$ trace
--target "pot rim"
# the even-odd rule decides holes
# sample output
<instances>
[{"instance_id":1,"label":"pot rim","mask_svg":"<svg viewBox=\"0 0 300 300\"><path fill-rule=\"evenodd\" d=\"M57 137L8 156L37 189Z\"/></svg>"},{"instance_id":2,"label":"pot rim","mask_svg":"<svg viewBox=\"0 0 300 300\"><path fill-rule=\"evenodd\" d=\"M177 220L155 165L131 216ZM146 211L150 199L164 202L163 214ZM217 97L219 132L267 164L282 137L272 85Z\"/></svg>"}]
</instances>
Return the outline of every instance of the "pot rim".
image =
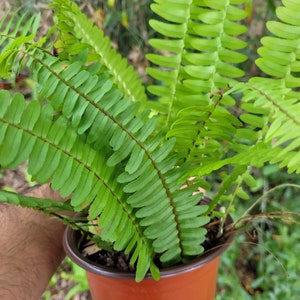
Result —
<instances>
[{"instance_id":1,"label":"pot rim","mask_svg":"<svg viewBox=\"0 0 300 300\"><path fill-rule=\"evenodd\" d=\"M107 277L125 279L135 279L135 272L129 272L118 270L100 265L96 263L82 255L77 246L77 242L82 233L78 230L73 230L71 227L67 227L64 234L63 242L63 246L66 253L74 262L87 271L95 274L100 275ZM217 245L212 248L207 250L201 255L190 261L186 263L161 269L160 272L160 278L164 278L184 273L189 272L205 265L211 261L217 258L229 247L232 242L234 238L234 232L230 232L224 241L219 245ZM225 225L230 225L233 221L231 216L227 216L226 220ZM144 279L152 279L151 273L147 273Z\"/></svg>"}]
</instances>

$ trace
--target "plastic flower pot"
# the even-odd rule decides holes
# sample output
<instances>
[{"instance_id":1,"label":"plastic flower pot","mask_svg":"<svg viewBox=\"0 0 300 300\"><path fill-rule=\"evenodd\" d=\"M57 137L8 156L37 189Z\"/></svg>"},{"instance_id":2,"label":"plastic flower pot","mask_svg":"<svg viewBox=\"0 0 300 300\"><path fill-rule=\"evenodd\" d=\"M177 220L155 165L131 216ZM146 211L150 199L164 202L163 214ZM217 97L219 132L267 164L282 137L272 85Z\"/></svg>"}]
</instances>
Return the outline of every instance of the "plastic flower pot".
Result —
<instances>
[{"instance_id":1,"label":"plastic flower pot","mask_svg":"<svg viewBox=\"0 0 300 300\"><path fill-rule=\"evenodd\" d=\"M193 300L213 300L215 295L218 267L221 254L226 250L233 240L234 234L229 234L221 244L208 251L202 256L186 264L161 270L161 279L158 281L153 280L149 274L142 282L138 283L134 280L135 274L119 271L99 265L91 261L82 255L77 246L81 233L70 228L67 228L64 237L64 247L67 254L73 261L86 270L87 276L89 283L91 295L93 300L180 300L184 299ZM233 220L229 217L226 223L230 224Z\"/></svg>"}]
</instances>

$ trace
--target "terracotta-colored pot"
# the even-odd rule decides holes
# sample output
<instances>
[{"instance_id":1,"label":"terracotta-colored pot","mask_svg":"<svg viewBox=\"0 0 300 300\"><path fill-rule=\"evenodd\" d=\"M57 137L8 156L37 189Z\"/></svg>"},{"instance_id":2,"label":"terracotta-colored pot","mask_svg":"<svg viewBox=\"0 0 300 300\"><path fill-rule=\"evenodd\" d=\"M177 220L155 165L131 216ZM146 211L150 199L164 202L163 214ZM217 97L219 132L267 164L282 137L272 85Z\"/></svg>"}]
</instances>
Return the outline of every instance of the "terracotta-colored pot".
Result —
<instances>
[{"instance_id":1,"label":"terracotta-colored pot","mask_svg":"<svg viewBox=\"0 0 300 300\"><path fill-rule=\"evenodd\" d=\"M64 247L67 254L73 261L86 270L91 293L93 300L181 300L185 299L190 300L213 300L215 295L218 267L221 254L226 250L233 240L234 234L230 234L222 244L198 258L189 263L174 267L163 269L161 272L161 279L158 281L153 280L149 274L140 284L134 281L134 274L113 270L109 268L98 265L84 257L77 248L78 241L80 237L81 233L67 227L64 238ZM232 222L232 218L228 218L228 223Z\"/></svg>"}]
</instances>

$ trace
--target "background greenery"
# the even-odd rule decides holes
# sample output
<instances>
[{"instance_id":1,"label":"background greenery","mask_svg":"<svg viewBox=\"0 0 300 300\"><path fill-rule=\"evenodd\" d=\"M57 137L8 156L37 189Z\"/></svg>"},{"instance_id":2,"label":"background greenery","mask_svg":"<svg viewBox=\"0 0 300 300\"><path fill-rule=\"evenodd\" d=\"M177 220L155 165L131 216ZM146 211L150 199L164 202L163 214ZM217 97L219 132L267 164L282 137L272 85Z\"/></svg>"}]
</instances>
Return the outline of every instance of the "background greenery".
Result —
<instances>
[{"instance_id":1,"label":"background greenery","mask_svg":"<svg viewBox=\"0 0 300 300\"><path fill-rule=\"evenodd\" d=\"M222 257L219 272L217 300L226 299L226 300L253 299L261 300L268 299L296 299L300 293L300 265L298 261L300 250L300 244L299 225L291 223L287 220L283 222L264 220L262 222L249 225L246 232L238 233L234 243ZM150 0L75 0L81 7L93 20L96 25L104 29L111 38L115 47L130 60L141 76L146 82L145 71L147 64L143 55L149 51L148 39L154 35L147 22L151 16L149 8ZM74 299L86 300L90 298L84 271L66 259L51 280L49 286L42 299ZM247 5L250 15L247 21L248 33L243 37L251 46L247 53L249 59L244 68L252 74L256 74L258 70L253 63L256 57L255 52L259 44L259 36L266 30L265 25L266 20L274 17L274 11L279 2L275 0L249 0ZM290 186L285 186L268 195L260 203L256 209L260 212L275 210L300 212L300 190ZM261 172L255 171L259 183L252 190L253 197L257 198L261 193L284 183L300 184L300 180L297 175L287 175L275 166L267 166ZM42 30L46 31L51 25L51 11L44 11L49 1L45 0L38 1L30 0L26 1L16 0L0 0L0 19L6 10L19 8L19 15L26 9L32 12L43 11L43 25ZM237 211L233 212L233 218L240 216L244 210L244 203L240 202ZM24 85L16 88L27 88L31 78L27 78ZM5 178L7 174L3 173L2 185L9 185ZM212 178L211 183L217 185L217 181ZM21 171L26 175L26 169Z\"/></svg>"}]
</instances>

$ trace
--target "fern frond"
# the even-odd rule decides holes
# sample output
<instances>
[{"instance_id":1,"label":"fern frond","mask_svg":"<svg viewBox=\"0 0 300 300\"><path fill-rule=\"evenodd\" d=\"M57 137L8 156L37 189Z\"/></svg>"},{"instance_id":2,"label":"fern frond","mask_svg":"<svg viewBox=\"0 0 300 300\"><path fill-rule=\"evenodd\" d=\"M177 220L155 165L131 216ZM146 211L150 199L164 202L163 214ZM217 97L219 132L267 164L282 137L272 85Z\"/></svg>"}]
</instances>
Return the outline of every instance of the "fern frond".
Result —
<instances>
[{"instance_id":1,"label":"fern frond","mask_svg":"<svg viewBox=\"0 0 300 300\"><path fill-rule=\"evenodd\" d=\"M251 78L248 83L235 85L234 90L239 91L243 93L242 103L242 108L250 112L241 115L241 119L246 123L253 127L261 128L260 133L260 142L252 148L253 152L248 152L248 158L246 158L247 152L236 157L240 162L246 159L250 159L258 164L262 164L266 161L273 163L277 163L282 167L286 167L289 172L294 172L299 173L300 161L299 150L300 142L298 134L300 110L299 101L299 92L296 90L300 87L299 80L299 57L298 44L300 36L300 23L294 12L300 10L300 5L297 1L283 1L283 6L279 6L276 10L276 14L280 21L271 21L267 22L267 27L272 35L263 37L261 41L263 46L258 49L260 56L256 61L257 66L265 73L273 78L272 79L260 78ZM260 159L253 157L253 154L260 152Z\"/></svg>"},{"instance_id":2,"label":"fern frond","mask_svg":"<svg viewBox=\"0 0 300 300\"><path fill-rule=\"evenodd\" d=\"M205 166L209 163L220 159L230 150L231 142L225 146L224 140L229 142L242 124L231 112L231 106L235 105L235 100L228 96L213 95L220 93L230 85L234 84L236 78L243 76L243 72L237 65L246 59L246 56L237 51L246 46L245 42L235 37L247 31L245 27L238 23L247 15L238 5L223 1L202 1L195 3L191 1L176 1L176 7L172 1L156 1L151 7L164 21L151 21L151 25L155 30L169 39L151 39L149 43L164 54L150 54L146 57L158 67L148 69L148 73L157 81L157 85L149 87L149 91L159 97L159 103L150 104L153 109L157 109L160 113L161 122L167 124L169 129L168 137L176 137L177 142L176 147L195 167L201 165ZM195 174L202 171L194 169ZM239 1L240 5L245 1Z\"/></svg>"},{"instance_id":3,"label":"fern frond","mask_svg":"<svg viewBox=\"0 0 300 300\"><path fill-rule=\"evenodd\" d=\"M0 24L0 29L1 33L0 38L0 48L2 45L2 53L0 57L0 77L4 78L8 78L14 70L13 69L16 65L17 62L19 71L22 67L22 57L23 56L19 57L20 51L25 44L33 41L39 25L40 19L40 14L31 17L30 19L25 22L24 21L26 14L23 14L21 18L17 17L17 15L11 17L7 23L7 25L5 21L7 16L3 18Z\"/></svg>"},{"instance_id":4,"label":"fern frond","mask_svg":"<svg viewBox=\"0 0 300 300\"><path fill-rule=\"evenodd\" d=\"M114 167L125 163L123 172L119 174L118 182L124 183L123 191L130 195L127 201L136 211L135 216L142 221L142 227L146 221L150 229L145 230L145 235L151 240L156 240L153 244L154 250L163 249L168 253L168 258L175 260L180 260L182 256L191 255L192 251L188 243L183 247L184 241L190 239L180 230L180 213L177 217L177 202L173 198L173 194L180 186L177 182L181 177L187 177L177 169L174 175L174 169L178 160L175 155L171 155L174 144L172 139L162 144L165 135L151 136L155 128L155 119L148 119L148 115L144 114L142 118L136 115L138 107L122 96L110 82L105 74L99 76L99 81L95 82L88 73L88 68L81 71L71 65L60 70L61 61L56 58L42 59L46 65L41 65L41 70L38 69L38 82L41 86L40 95L48 99L55 105L55 109L60 110L67 117L72 115L71 124L79 129L85 128L86 140L98 151L104 151L98 146L103 144L103 136L113 151L107 157L107 166ZM167 226L168 230L164 232L160 231L161 216L157 216L157 203L161 203L160 208L167 213L166 218L170 220L170 226ZM162 248L161 243L171 234L179 237L174 240L176 245L172 244L172 248L167 251L169 245ZM57 91L61 91L64 84L69 90L61 102L57 102L58 96ZM145 197L149 192L148 185L152 186L150 199L145 202ZM103 211L98 225L102 226L101 220L102 216L106 221ZM203 248L198 243L196 249L201 252ZM203 229L199 229L199 234L204 237ZM152 230L158 230L157 235L153 234ZM185 202L186 198L180 197L179 199ZM108 211L117 210L116 206ZM78 122L73 122L76 115ZM97 132L92 128L97 125ZM102 88L98 89L101 81ZM90 86L91 82L94 82L94 86ZM56 86L49 90L49 86ZM36 62L40 64L40 58ZM67 76L68 82L64 81ZM120 247L117 241L116 246Z\"/></svg>"},{"instance_id":5,"label":"fern frond","mask_svg":"<svg viewBox=\"0 0 300 300\"><path fill-rule=\"evenodd\" d=\"M52 7L54 8L57 19L57 25L60 31L60 33L58 45L63 48L64 53L70 53L70 55L79 54L83 47L89 47L90 54L93 58L94 61L97 61L106 66L112 77L112 81L117 84L117 85L124 95L128 97L135 102L144 102L146 99L145 89L139 76L132 66L128 64L127 60L121 57L111 45L110 39L104 36L104 32L93 24L92 21L85 16L76 5L68 0L58 1L53 1ZM71 31L73 35L69 35Z\"/></svg>"},{"instance_id":6,"label":"fern frond","mask_svg":"<svg viewBox=\"0 0 300 300\"><path fill-rule=\"evenodd\" d=\"M73 211L73 207L67 203L65 202L61 202L51 199L43 199L27 196L26 196L3 190L0 190L0 202L5 202L16 205L19 205L23 207L36 209L37 210L42 211L47 214L53 215L60 212L64 212L68 211L71 212Z\"/></svg>"},{"instance_id":7,"label":"fern frond","mask_svg":"<svg viewBox=\"0 0 300 300\"><path fill-rule=\"evenodd\" d=\"M171 1L156 1L157 3L151 5L151 9L164 19L163 21L151 20L150 24L156 31L170 39L156 39L150 40L150 44L160 51L169 51L169 56L158 54L150 54L146 57L160 68L155 69L151 68L148 69L149 74L159 81L163 82L163 86L159 85L149 87L149 91L161 98L161 102L166 106L167 121L171 125L178 110L191 106L205 103L210 104L209 96L211 92L224 88L230 83L230 79L242 76L243 72L231 64L244 61L247 57L233 50L245 47L245 43L231 36L245 32L246 28L232 20L239 20L245 17L245 12L230 4L226 1L194 4L190 1L176 1L176 5ZM173 116L169 115L172 110Z\"/></svg>"},{"instance_id":8,"label":"fern frond","mask_svg":"<svg viewBox=\"0 0 300 300\"><path fill-rule=\"evenodd\" d=\"M155 248L168 254L165 260L180 261L184 256L195 255L204 251L201 246L205 233L204 229L198 228L199 243L191 249L190 236L181 229L181 214L185 214L184 210L177 213L177 206L186 199L180 194L174 198L174 194L181 185L177 182L181 177L186 178L184 170L173 172L178 160L173 152L173 140L164 143L164 134L152 136L155 130L155 118L149 119L147 112L137 116L138 106L122 95L117 86L112 83L108 74L100 65L85 65L86 56L73 56L71 60L64 61L41 48L33 49L29 46L25 51L28 58L28 66L34 70L34 78L38 84L37 89L40 99L50 101L52 111L44 106L42 112L51 118L41 118L30 142L31 147L22 156L29 155L29 171L38 181L52 180L52 187L59 190L63 196L73 194L71 202L77 210L90 204L89 214L94 218L99 217L99 225L103 230L103 237L110 237L118 250L133 251L132 262L138 261L137 280L141 280L149 267L155 269L151 262ZM27 136L22 130L16 130L16 126L3 119L3 128L8 127L7 139L16 136L15 140L20 140L19 147L4 161L6 165L13 164L18 152L25 147ZM170 225L166 231L154 233L160 227L161 219L156 213L156 203L161 203ZM119 224L118 220L126 223L126 213L129 224L128 235L118 230ZM177 236L175 244L161 246L168 235ZM145 195L150 191L145 183L147 177L153 193L146 202ZM201 215L202 211L198 211L194 219L202 218L203 223L208 220ZM16 99L12 101L11 110L25 106L15 104ZM53 124L53 117L56 113L63 114ZM46 162L46 158L53 158L53 166ZM66 123L73 125L68 132ZM66 176L66 181L59 180L60 176ZM111 180L120 177L124 177L121 181ZM129 182L126 177L133 177L133 181ZM3 158L8 150L3 148ZM58 143L63 150L54 146ZM75 159L77 151L80 158ZM148 225L142 224L147 219ZM139 201L142 194L143 202ZM57 137L56 132L62 133ZM58 127L63 126L64 130ZM63 159L67 155L68 159ZM139 159L135 160L136 155Z\"/></svg>"},{"instance_id":9,"label":"fern frond","mask_svg":"<svg viewBox=\"0 0 300 300\"><path fill-rule=\"evenodd\" d=\"M25 36L36 33L38 29L40 21L40 14L33 16L26 21L24 21L27 15L23 13L21 17L17 15L17 12L13 15L9 17L10 13L10 11L8 11L3 17L0 23L1 36L0 37L0 47L3 43L7 43L6 46L8 46L11 41L9 40L13 40L19 34L23 36Z\"/></svg>"},{"instance_id":10,"label":"fern frond","mask_svg":"<svg viewBox=\"0 0 300 300\"><path fill-rule=\"evenodd\" d=\"M288 171L299 173L300 169L300 159L299 154L300 140L297 128L300 130L300 124L299 120L300 114L300 107L298 93L292 93L290 88L286 88L285 82L279 79L253 78L247 83L239 84L233 89L244 93L243 101L247 103L252 103L258 110L265 112L264 120L261 115L256 119L253 117L244 120L259 127L263 125L264 129L261 133L261 141L270 146L269 152L263 155L264 159L273 163L279 163L280 167L287 167ZM248 158L253 157L250 153Z\"/></svg>"},{"instance_id":11,"label":"fern frond","mask_svg":"<svg viewBox=\"0 0 300 300\"><path fill-rule=\"evenodd\" d=\"M274 35L261 38L262 46L257 50L261 57L256 60L257 66L265 73L275 78L282 79L285 83L286 87L296 88L300 87L299 73L300 69L300 57L298 47L300 36L300 24L299 19L295 11L299 11L300 5L297 1L283 1L284 6L281 6L276 9L276 15L279 17L280 21L271 21L267 22L267 29Z\"/></svg>"},{"instance_id":12,"label":"fern frond","mask_svg":"<svg viewBox=\"0 0 300 300\"><path fill-rule=\"evenodd\" d=\"M10 95L5 91L1 91L0 95L1 101L0 122L1 141L0 162L3 167L13 167L20 159L17 154L22 153L23 160L29 158L29 172L40 182L52 180L52 188L59 188L62 197L73 193L71 203L75 210L81 210L90 205L90 219L100 216L99 221L103 230L103 237L108 238L111 242L115 242L122 238L125 248L129 242L145 254L140 263L142 267L143 276L150 266L153 255L153 250L150 242L145 236L134 215L132 208L126 204L126 198L119 184L115 181L116 171L112 168L106 167L105 158L100 156L83 141L66 122L60 118L54 122L50 117L37 110L38 102L31 102L22 113L21 109L25 107L25 99L17 93L10 101ZM124 233L117 230L119 224L117 220L125 222L129 234L124 241ZM36 201L28 201L26 206L36 206ZM112 230L111 226L112 221L117 229L108 235ZM57 162L52 165L51 157L56 157ZM30 123L25 116L32 116ZM44 206L46 211L49 206ZM13 143L18 139L19 143ZM138 270L140 276L142 270Z\"/></svg>"}]
</instances>

